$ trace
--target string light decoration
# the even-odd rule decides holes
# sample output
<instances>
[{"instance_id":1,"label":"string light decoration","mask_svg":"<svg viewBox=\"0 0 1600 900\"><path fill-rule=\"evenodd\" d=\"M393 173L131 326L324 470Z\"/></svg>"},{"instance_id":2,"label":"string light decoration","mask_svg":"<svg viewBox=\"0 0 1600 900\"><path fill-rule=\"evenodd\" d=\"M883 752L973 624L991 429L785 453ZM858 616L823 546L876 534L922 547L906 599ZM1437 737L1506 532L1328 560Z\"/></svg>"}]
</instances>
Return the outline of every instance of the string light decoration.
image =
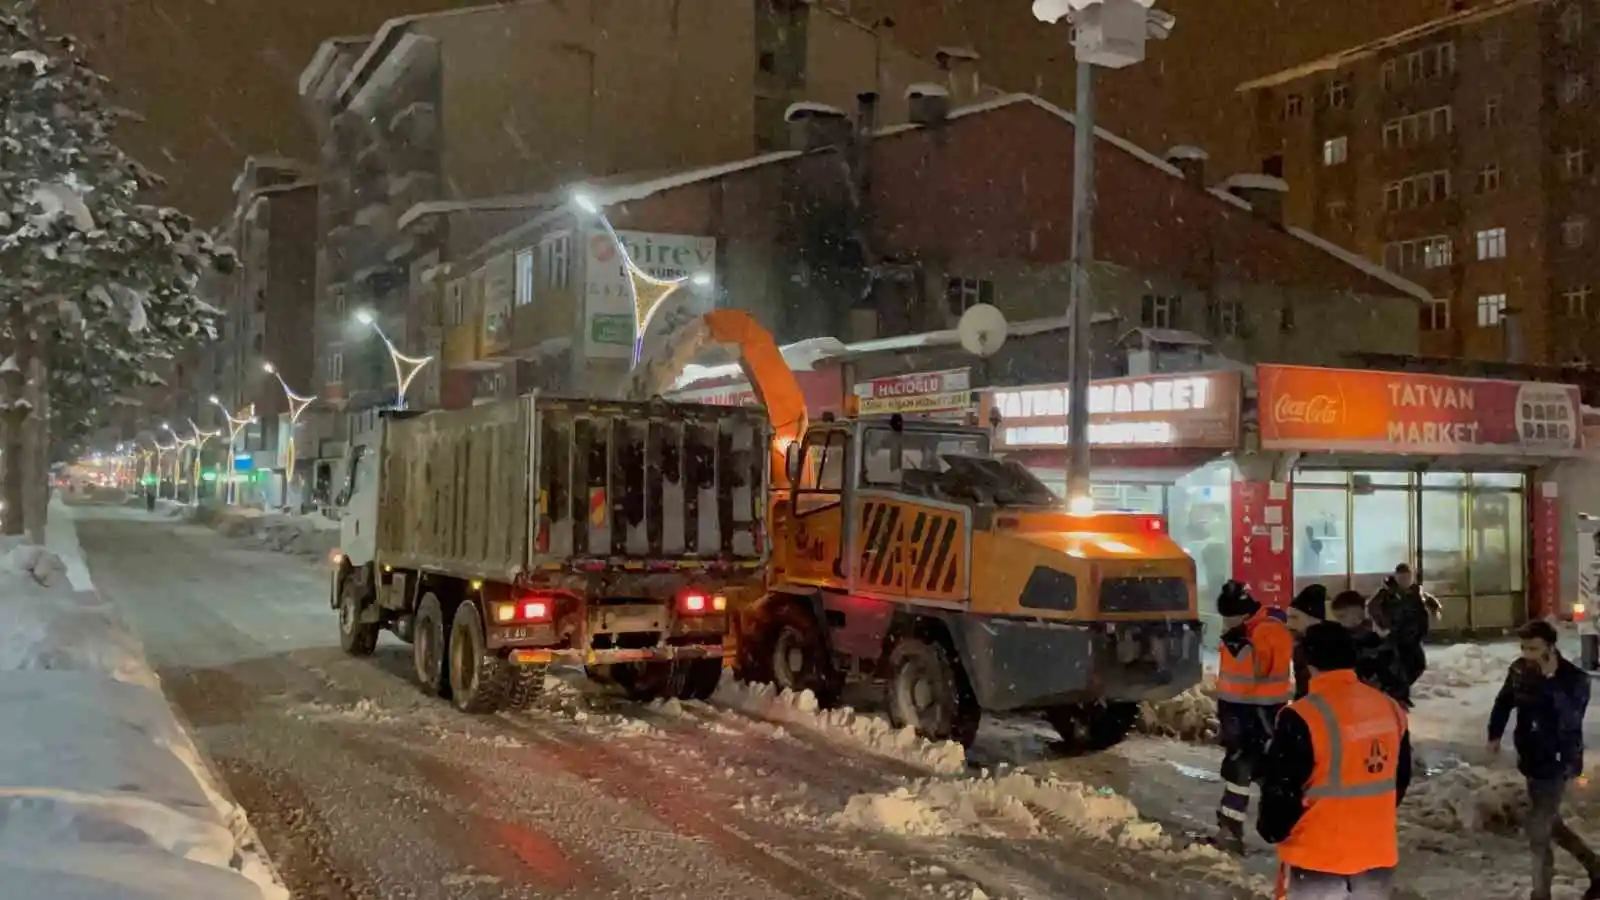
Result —
<instances>
[{"instance_id":1,"label":"string light decoration","mask_svg":"<svg viewBox=\"0 0 1600 900\"><path fill-rule=\"evenodd\" d=\"M195 434L192 440L193 452L191 471L191 505L198 507L199 503L199 491L202 457L206 442L213 438L220 436L221 430L207 432L202 430L193 419L189 417L188 422Z\"/></svg>"},{"instance_id":2,"label":"string light decoration","mask_svg":"<svg viewBox=\"0 0 1600 900\"><path fill-rule=\"evenodd\" d=\"M362 310L356 313L357 321L372 328L384 344L389 354L394 368L397 385L397 396L396 409L402 410L406 408L406 392L411 382L427 363L433 360L432 356L413 357L400 352L382 329L374 315L370 311Z\"/></svg>"},{"instance_id":3,"label":"string light decoration","mask_svg":"<svg viewBox=\"0 0 1600 900\"><path fill-rule=\"evenodd\" d=\"M304 396L298 394L291 389L283 378L281 374L271 362L264 362L263 370L274 376L285 394L289 412L289 432L285 470L285 500L287 500L288 486L293 480L296 460L296 438L298 419L307 407L317 399L316 395ZM413 370L412 375L428 360L424 360ZM402 386L402 405L404 389ZM394 349L390 346L391 355Z\"/></svg>"},{"instance_id":4,"label":"string light decoration","mask_svg":"<svg viewBox=\"0 0 1600 900\"><path fill-rule=\"evenodd\" d=\"M229 505L237 503L236 466L237 443L239 432L255 420L255 407L253 403L246 406L243 417L236 417L228 407L222 403L217 396L213 395L208 399L222 411L229 425L228 460L228 486L226 500Z\"/></svg>"}]
</instances>

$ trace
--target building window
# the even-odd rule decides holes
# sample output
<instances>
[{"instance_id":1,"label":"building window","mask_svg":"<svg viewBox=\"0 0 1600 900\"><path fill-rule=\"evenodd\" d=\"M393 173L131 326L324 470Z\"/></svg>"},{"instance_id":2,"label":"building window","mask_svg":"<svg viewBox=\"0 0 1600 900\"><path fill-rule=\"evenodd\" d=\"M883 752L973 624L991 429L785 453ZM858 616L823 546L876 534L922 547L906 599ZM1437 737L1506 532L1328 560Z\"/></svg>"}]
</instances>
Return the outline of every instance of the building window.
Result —
<instances>
[{"instance_id":1,"label":"building window","mask_svg":"<svg viewBox=\"0 0 1600 900\"><path fill-rule=\"evenodd\" d=\"M1437 235L1419 239L1388 243L1384 249L1384 266L1393 271L1403 271L1421 268L1431 269L1449 266L1453 261L1453 244L1448 235Z\"/></svg>"},{"instance_id":2,"label":"building window","mask_svg":"<svg viewBox=\"0 0 1600 900\"><path fill-rule=\"evenodd\" d=\"M1565 43L1573 43L1581 40L1583 27L1583 9L1575 2L1566 4L1559 17L1559 24L1561 40Z\"/></svg>"},{"instance_id":3,"label":"building window","mask_svg":"<svg viewBox=\"0 0 1600 900\"><path fill-rule=\"evenodd\" d=\"M1453 43L1447 42L1422 48L1407 54L1403 57L1405 69L1406 83L1417 83L1432 80L1452 74L1455 70L1455 56Z\"/></svg>"},{"instance_id":4,"label":"building window","mask_svg":"<svg viewBox=\"0 0 1600 900\"><path fill-rule=\"evenodd\" d=\"M973 306L980 304L994 304L994 284L990 280L953 277L949 277L946 286L946 298L947 306L952 316L959 317Z\"/></svg>"},{"instance_id":5,"label":"building window","mask_svg":"<svg viewBox=\"0 0 1600 900\"><path fill-rule=\"evenodd\" d=\"M1303 112L1303 100L1300 94L1289 94L1284 99L1283 116L1285 119L1298 118Z\"/></svg>"},{"instance_id":6,"label":"building window","mask_svg":"<svg viewBox=\"0 0 1600 900\"><path fill-rule=\"evenodd\" d=\"M1446 331L1450 329L1450 300L1446 298L1433 298L1426 303L1422 310L1421 328L1425 331Z\"/></svg>"},{"instance_id":7,"label":"building window","mask_svg":"<svg viewBox=\"0 0 1600 900\"><path fill-rule=\"evenodd\" d=\"M1562 293L1563 305L1567 316L1573 318L1587 318L1587 308L1590 300L1591 292L1590 285L1585 284L1567 290Z\"/></svg>"},{"instance_id":8,"label":"building window","mask_svg":"<svg viewBox=\"0 0 1600 900\"><path fill-rule=\"evenodd\" d=\"M1326 97L1327 103L1330 108L1345 108L1349 102L1349 85L1347 81L1340 79L1336 79L1328 83Z\"/></svg>"},{"instance_id":9,"label":"building window","mask_svg":"<svg viewBox=\"0 0 1600 900\"><path fill-rule=\"evenodd\" d=\"M1498 164L1490 164L1480 169L1477 175L1476 184L1476 191L1480 194L1496 193L1500 189L1501 181L1501 172Z\"/></svg>"},{"instance_id":10,"label":"building window","mask_svg":"<svg viewBox=\"0 0 1600 900\"><path fill-rule=\"evenodd\" d=\"M1383 145L1386 150L1420 146L1450 135L1453 131L1453 107L1443 106L1400 117L1387 121L1383 128Z\"/></svg>"},{"instance_id":11,"label":"building window","mask_svg":"<svg viewBox=\"0 0 1600 900\"><path fill-rule=\"evenodd\" d=\"M1477 318L1479 327L1494 327L1500 325L1504 319L1507 305L1507 299L1505 294L1490 294L1477 297Z\"/></svg>"},{"instance_id":12,"label":"building window","mask_svg":"<svg viewBox=\"0 0 1600 900\"><path fill-rule=\"evenodd\" d=\"M1236 298L1212 298L1209 304L1209 314L1211 329L1216 336L1225 337L1237 337L1242 334L1243 305Z\"/></svg>"},{"instance_id":13,"label":"building window","mask_svg":"<svg viewBox=\"0 0 1600 900\"><path fill-rule=\"evenodd\" d=\"M540 245L543 259L544 283L546 287L558 290L565 290L569 283L571 239L569 234L565 233L545 238Z\"/></svg>"},{"instance_id":14,"label":"building window","mask_svg":"<svg viewBox=\"0 0 1600 900\"><path fill-rule=\"evenodd\" d=\"M1569 249L1579 249L1586 243L1588 218L1581 215L1572 215L1562 223L1562 244Z\"/></svg>"},{"instance_id":15,"label":"building window","mask_svg":"<svg viewBox=\"0 0 1600 900\"><path fill-rule=\"evenodd\" d=\"M1351 227L1349 205L1345 199L1330 199L1324 203L1324 214L1327 225L1331 228L1336 228L1348 231Z\"/></svg>"},{"instance_id":16,"label":"building window","mask_svg":"<svg viewBox=\"0 0 1600 900\"><path fill-rule=\"evenodd\" d=\"M344 361L343 354L336 352L329 356L327 362L327 381L330 383L337 383L342 381L344 369Z\"/></svg>"},{"instance_id":17,"label":"building window","mask_svg":"<svg viewBox=\"0 0 1600 900\"><path fill-rule=\"evenodd\" d=\"M1483 230L1476 232L1477 258L1480 260L1498 259L1506 257L1507 247L1507 229L1502 227Z\"/></svg>"},{"instance_id":18,"label":"building window","mask_svg":"<svg viewBox=\"0 0 1600 900\"><path fill-rule=\"evenodd\" d=\"M1348 158L1348 139L1344 135L1324 141L1323 147L1323 165L1332 166L1344 163Z\"/></svg>"},{"instance_id":19,"label":"building window","mask_svg":"<svg viewBox=\"0 0 1600 900\"><path fill-rule=\"evenodd\" d=\"M514 282L514 301L516 306L524 306L532 304L534 299L535 255L532 249L518 250L515 259Z\"/></svg>"},{"instance_id":20,"label":"building window","mask_svg":"<svg viewBox=\"0 0 1600 900\"><path fill-rule=\"evenodd\" d=\"M1142 327L1172 329L1178 327L1181 308L1181 298L1176 296L1146 295L1142 297L1140 318Z\"/></svg>"},{"instance_id":21,"label":"building window","mask_svg":"<svg viewBox=\"0 0 1600 900\"><path fill-rule=\"evenodd\" d=\"M1392 211L1424 207L1446 200L1451 196L1450 172L1441 170L1408 177L1388 184L1385 189L1385 210Z\"/></svg>"},{"instance_id":22,"label":"building window","mask_svg":"<svg viewBox=\"0 0 1600 900\"><path fill-rule=\"evenodd\" d=\"M1563 172L1566 179L1571 180L1586 177L1589 173L1588 159L1586 149L1580 148L1571 148L1564 151L1563 156Z\"/></svg>"},{"instance_id":23,"label":"building window","mask_svg":"<svg viewBox=\"0 0 1600 900\"><path fill-rule=\"evenodd\" d=\"M1382 86L1385 91L1389 91L1395 89L1398 85L1398 65L1397 60L1391 59L1384 62L1381 67L1381 80Z\"/></svg>"},{"instance_id":24,"label":"building window","mask_svg":"<svg viewBox=\"0 0 1600 900\"><path fill-rule=\"evenodd\" d=\"M1562 105L1569 105L1580 102L1587 96L1588 88L1588 81L1586 75L1580 72L1567 73L1563 78L1560 87L1560 101Z\"/></svg>"},{"instance_id":25,"label":"building window","mask_svg":"<svg viewBox=\"0 0 1600 900\"><path fill-rule=\"evenodd\" d=\"M1499 95L1488 96L1484 101L1483 112L1483 123L1485 127L1491 128L1498 127L1501 123L1501 107Z\"/></svg>"}]
</instances>

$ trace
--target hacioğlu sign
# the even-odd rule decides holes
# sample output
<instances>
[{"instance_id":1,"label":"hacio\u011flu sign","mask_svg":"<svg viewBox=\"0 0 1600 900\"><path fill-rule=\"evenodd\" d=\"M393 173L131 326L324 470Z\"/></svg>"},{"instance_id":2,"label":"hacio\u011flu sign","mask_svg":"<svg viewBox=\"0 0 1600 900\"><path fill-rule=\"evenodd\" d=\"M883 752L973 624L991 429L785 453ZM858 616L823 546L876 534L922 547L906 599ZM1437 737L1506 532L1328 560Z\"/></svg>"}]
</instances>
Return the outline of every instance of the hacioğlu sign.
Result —
<instances>
[{"instance_id":1,"label":"hacio\u011flu sign","mask_svg":"<svg viewBox=\"0 0 1600 900\"><path fill-rule=\"evenodd\" d=\"M1239 412L1243 380L1238 372L1207 372L1097 380L1090 385L1088 438L1093 446L1111 448L1160 447L1235 448L1239 439ZM997 449L1063 447L1068 445L1067 412L1069 404L1068 385L1060 384L988 391L983 398L982 421L988 422L990 409L998 411L1002 420L994 435Z\"/></svg>"}]
</instances>

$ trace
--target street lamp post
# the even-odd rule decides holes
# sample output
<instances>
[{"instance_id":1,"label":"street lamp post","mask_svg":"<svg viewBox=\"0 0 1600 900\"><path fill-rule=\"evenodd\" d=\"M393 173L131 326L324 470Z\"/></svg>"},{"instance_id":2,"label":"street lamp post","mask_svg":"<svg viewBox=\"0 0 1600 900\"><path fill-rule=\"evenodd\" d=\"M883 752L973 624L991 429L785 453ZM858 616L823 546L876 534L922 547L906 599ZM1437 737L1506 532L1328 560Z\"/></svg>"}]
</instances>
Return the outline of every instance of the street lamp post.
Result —
<instances>
[{"instance_id":1,"label":"street lamp post","mask_svg":"<svg viewBox=\"0 0 1600 900\"><path fill-rule=\"evenodd\" d=\"M316 400L316 395L305 396L299 395L291 389L273 363L264 361L263 370L274 376L285 394L289 412L289 430L285 466L285 506L288 506L288 499L294 478L296 458L296 438L298 419L307 407Z\"/></svg>"},{"instance_id":2,"label":"street lamp post","mask_svg":"<svg viewBox=\"0 0 1600 900\"><path fill-rule=\"evenodd\" d=\"M255 408L253 403L245 407L243 416L237 418L217 396L213 395L208 399L222 411L229 425L228 460L228 489L224 499L227 504L237 504L236 467L237 439L241 430L255 420Z\"/></svg>"},{"instance_id":3,"label":"street lamp post","mask_svg":"<svg viewBox=\"0 0 1600 900\"><path fill-rule=\"evenodd\" d=\"M207 432L202 430L191 417L187 420L194 433L192 440L193 446L193 457L191 471L191 505L198 507L199 503L199 489L203 451L206 443L209 439L220 436L220 430Z\"/></svg>"},{"instance_id":4,"label":"street lamp post","mask_svg":"<svg viewBox=\"0 0 1600 900\"><path fill-rule=\"evenodd\" d=\"M1088 399L1092 370L1090 331L1092 324L1089 267L1093 260L1094 162L1095 135L1093 95L1093 70L1096 65L1119 69L1143 60L1146 39L1166 39L1175 23L1173 15L1153 8L1153 0L1033 0L1033 15L1051 25L1066 17L1073 23L1072 41L1077 62L1074 125L1074 155L1070 300L1071 332L1068 419L1069 458L1067 492L1071 511L1082 514L1092 512Z\"/></svg>"},{"instance_id":5,"label":"street lamp post","mask_svg":"<svg viewBox=\"0 0 1600 900\"><path fill-rule=\"evenodd\" d=\"M371 327L386 347L393 366L397 383L397 394L396 409L406 409L406 392L411 382L427 363L433 360L431 356L412 357L400 352L382 329L374 315L370 311L362 310L356 313L356 321Z\"/></svg>"},{"instance_id":6,"label":"street lamp post","mask_svg":"<svg viewBox=\"0 0 1600 900\"><path fill-rule=\"evenodd\" d=\"M183 451L193 447L195 442L192 438L184 438L179 436L176 430L171 427L169 423L163 422L161 428L171 434L174 441L174 454L172 470L173 496L174 503L178 501L178 488L182 471L182 463Z\"/></svg>"}]
</instances>

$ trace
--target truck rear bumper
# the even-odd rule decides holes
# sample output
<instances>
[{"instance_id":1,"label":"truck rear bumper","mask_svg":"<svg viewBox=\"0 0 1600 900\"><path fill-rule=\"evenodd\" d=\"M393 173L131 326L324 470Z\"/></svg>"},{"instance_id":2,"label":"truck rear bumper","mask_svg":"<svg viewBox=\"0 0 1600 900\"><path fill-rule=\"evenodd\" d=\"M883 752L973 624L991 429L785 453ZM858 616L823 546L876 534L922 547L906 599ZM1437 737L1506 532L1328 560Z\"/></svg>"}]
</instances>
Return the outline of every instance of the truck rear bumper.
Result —
<instances>
[{"instance_id":1,"label":"truck rear bumper","mask_svg":"<svg viewBox=\"0 0 1600 900\"><path fill-rule=\"evenodd\" d=\"M526 665L570 664L599 665L639 662L654 662L714 658L726 660L729 656L721 644L684 645L631 649L518 649L510 651L509 659L513 664Z\"/></svg>"},{"instance_id":2,"label":"truck rear bumper","mask_svg":"<svg viewBox=\"0 0 1600 900\"><path fill-rule=\"evenodd\" d=\"M1019 711L1099 701L1142 701L1166 699L1198 684L1202 675L1201 628L1197 621L1061 624L1035 621L972 617L963 629L964 661L982 707L998 711Z\"/></svg>"}]
</instances>

